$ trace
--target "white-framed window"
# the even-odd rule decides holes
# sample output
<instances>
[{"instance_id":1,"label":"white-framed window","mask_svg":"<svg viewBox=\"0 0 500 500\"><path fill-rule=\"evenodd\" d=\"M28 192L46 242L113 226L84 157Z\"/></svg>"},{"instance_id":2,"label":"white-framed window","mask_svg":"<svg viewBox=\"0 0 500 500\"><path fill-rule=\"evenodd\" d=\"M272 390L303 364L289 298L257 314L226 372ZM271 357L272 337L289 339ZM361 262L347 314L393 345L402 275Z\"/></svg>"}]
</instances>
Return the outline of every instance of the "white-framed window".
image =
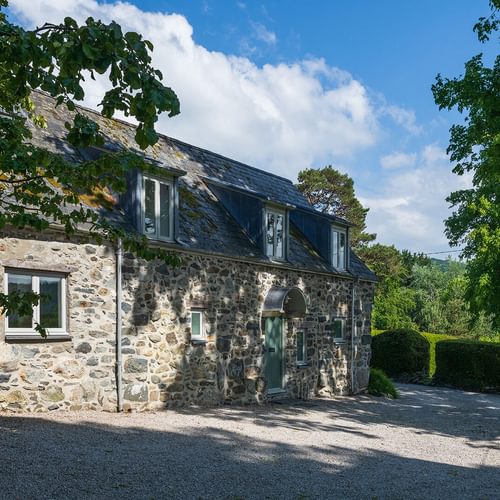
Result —
<instances>
[{"instance_id":1,"label":"white-framed window","mask_svg":"<svg viewBox=\"0 0 500 500\"><path fill-rule=\"evenodd\" d=\"M346 270L347 243L347 234L345 229L340 228L336 227L332 227L331 237L332 249L332 266L339 270Z\"/></svg>"},{"instance_id":2,"label":"white-framed window","mask_svg":"<svg viewBox=\"0 0 500 500\"><path fill-rule=\"evenodd\" d=\"M286 221L286 215L284 211L267 208L265 211L265 245L266 255L269 257L280 260L285 258L285 251L287 234Z\"/></svg>"},{"instance_id":3,"label":"white-framed window","mask_svg":"<svg viewBox=\"0 0 500 500\"><path fill-rule=\"evenodd\" d=\"M306 337L304 331L301 330L296 332L296 364L307 364L306 349Z\"/></svg>"},{"instance_id":4,"label":"white-framed window","mask_svg":"<svg viewBox=\"0 0 500 500\"><path fill-rule=\"evenodd\" d=\"M205 331L205 324L203 311L194 309L191 312L191 340L205 340L206 336Z\"/></svg>"},{"instance_id":5,"label":"white-framed window","mask_svg":"<svg viewBox=\"0 0 500 500\"><path fill-rule=\"evenodd\" d=\"M334 318L333 321L333 340L336 342L343 342L345 339L345 319L341 318Z\"/></svg>"},{"instance_id":6,"label":"white-framed window","mask_svg":"<svg viewBox=\"0 0 500 500\"><path fill-rule=\"evenodd\" d=\"M14 336L33 336L40 337L39 333L34 330L37 323L47 330L47 336L66 334L66 277L62 274L19 270L7 270L5 274L5 294L33 292L41 296L39 303L33 307L32 315L22 316L14 314L5 317L5 332L7 338Z\"/></svg>"},{"instance_id":7,"label":"white-framed window","mask_svg":"<svg viewBox=\"0 0 500 500\"><path fill-rule=\"evenodd\" d=\"M174 183L170 180L156 178L147 176L143 176L142 185L142 231L148 238L171 241L173 239L174 217Z\"/></svg>"}]
</instances>

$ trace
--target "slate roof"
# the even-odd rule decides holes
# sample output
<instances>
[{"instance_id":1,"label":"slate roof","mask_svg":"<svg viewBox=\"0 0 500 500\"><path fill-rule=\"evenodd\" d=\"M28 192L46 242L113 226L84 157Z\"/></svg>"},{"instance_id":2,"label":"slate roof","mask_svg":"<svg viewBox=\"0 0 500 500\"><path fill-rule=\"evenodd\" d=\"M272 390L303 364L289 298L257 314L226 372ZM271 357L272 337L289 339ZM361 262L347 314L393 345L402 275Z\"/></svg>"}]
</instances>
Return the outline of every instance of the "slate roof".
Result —
<instances>
[{"instance_id":1,"label":"slate roof","mask_svg":"<svg viewBox=\"0 0 500 500\"><path fill-rule=\"evenodd\" d=\"M222 254L230 256L254 259L269 263L270 261L227 211L210 189L207 180L211 179L255 194L269 200L309 210L313 209L303 195L298 191L290 180L169 137L161 134L158 143L146 150L147 157L157 161L159 166L181 170L187 172L179 180L179 195L180 203L178 244L179 248ZM63 106L56 108L54 99L41 92L35 92L32 96L38 111L46 118L48 127L44 129L32 127L33 143L62 155L74 162L81 162L85 155L67 142L64 123L70 119L71 113ZM288 265L298 269L356 276L366 280L376 281L376 277L352 251L350 269L344 273L336 272L314 249L302 234L290 224ZM127 149L138 151L134 138L134 126L124 121L105 118L95 111L80 107L78 111L89 116L98 123L106 141L105 148L111 150ZM332 220L346 221L332 217Z\"/></svg>"}]
</instances>

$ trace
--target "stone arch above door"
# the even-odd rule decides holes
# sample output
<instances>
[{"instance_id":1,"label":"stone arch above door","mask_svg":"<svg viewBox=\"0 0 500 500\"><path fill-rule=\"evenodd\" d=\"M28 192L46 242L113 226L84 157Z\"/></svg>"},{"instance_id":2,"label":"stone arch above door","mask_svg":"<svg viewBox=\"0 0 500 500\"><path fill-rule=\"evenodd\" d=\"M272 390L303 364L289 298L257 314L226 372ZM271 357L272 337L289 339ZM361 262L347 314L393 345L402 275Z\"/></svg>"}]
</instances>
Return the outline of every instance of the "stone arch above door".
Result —
<instances>
[{"instance_id":1,"label":"stone arch above door","mask_svg":"<svg viewBox=\"0 0 500 500\"><path fill-rule=\"evenodd\" d=\"M262 316L265 317L281 316L289 318L303 318L307 312L306 299L302 291L297 287L272 287L269 291L264 302Z\"/></svg>"}]
</instances>

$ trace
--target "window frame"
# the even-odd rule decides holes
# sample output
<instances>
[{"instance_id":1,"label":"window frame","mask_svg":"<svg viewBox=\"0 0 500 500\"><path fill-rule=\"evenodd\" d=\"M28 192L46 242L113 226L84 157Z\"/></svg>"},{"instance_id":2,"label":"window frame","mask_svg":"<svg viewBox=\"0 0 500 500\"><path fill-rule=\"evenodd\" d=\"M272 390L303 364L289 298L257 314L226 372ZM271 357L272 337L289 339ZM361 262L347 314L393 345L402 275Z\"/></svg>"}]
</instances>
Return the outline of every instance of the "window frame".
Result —
<instances>
[{"instance_id":1,"label":"window frame","mask_svg":"<svg viewBox=\"0 0 500 500\"><path fill-rule=\"evenodd\" d=\"M305 329L301 329L296 331L296 365L299 366L304 366L308 364L307 359L306 335ZM299 360L298 337L298 334L302 334L302 358L303 359Z\"/></svg>"},{"instance_id":2,"label":"window frame","mask_svg":"<svg viewBox=\"0 0 500 500\"><path fill-rule=\"evenodd\" d=\"M141 210L140 225L141 233L145 235L148 239L170 242L174 241L174 231L175 227L174 223L175 211L175 183L173 179L160 177L148 174L148 175L141 175L141 193L140 200ZM155 233L146 233L145 228L146 208L145 204L146 200L146 181L153 181L155 185ZM160 183L168 186L170 190L170 197L168 210L169 216L169 236L163 236L159 234L160 229Z\"/></svg>"},{"instance_id":3,"label":"window frame","mask_svg":"<svg viewBox=\"0 0 500 500\"><path fill-rule=\"evenodd\" d=\"M330 233L331 237L331 250L330 254L332 267L340 271L347 271L348 253L348 233L347 229L338 226L332 225ZM340 263L340 236L344 234L344 239L345 243L344 246L343 259ZM338 241L336 250L334 247L334 233L338 233ZM336 254L337 256L336 262L334 258Z\"/></svg>"},{"instance_id":4,"label":"window frame","mask_svg":"<svg viewBox=\"0 0 500 500\"><path fill-rule=\"evenodd\" d=\"M336 335L335 326L333 330L333 335L332 335L334 344L335 343L342 343L346 342L346 318L340 317L334 317L332 318L332 322L334 325L337 321L341 323L341 335L342 336L338 337Z\"/></svg>"},{"instance_id":5,"label":"window frame","mask_svg":"<svg viewBox=\"0 0 500 500\"><path fill-rule=\"evenodd\" d=\"M60 319L62 327L56 328L46 328L48 338L52 337L69 336L67 325L67 278L66 274L47 271L16 269L6 269L4 273L4 291L8 296L9 290L9 275L22 275L31 277L31 291L38 294L40 293L40 278L44 277L59 278L61 290L59 307L61 316ZM35 329L35 323L40 324L40 302L33 307L32 322L32 328L14 328L9 326L9 319L6 314L4 318L4 330L6 339L16 338L20 337L42 339L40 335Z\"/></svg>"},{"instance_id":6,"label":"window frame","mask_svg":"<svg viewBox=\"0 0 500 500\"><path fill-rule=\"evenodd\" d=\"M204 310L197 308L192 308L190 312L190 323L191 337L191 341L206 341L207 338L206 333L205 325ZM194 335L193 333L193 314L200 314L200 335Z\"/></svg>"},{"instance_id":7,"label":"window frame","mask_svg":"<svg viewBox=\"0 0 500 500\"><path fill-rule=\"evenodd\" d=\"M264 252L266 256L273 260L284 261L287 259L288 240L288 224L287 211L284 209L267 206L264 209L263 226L264 224ZM276 216L282 216L283 220L283 229L282 256L276 256L277 244ZM275 220L273 224L273 252L271 256L268 252L267 231L268 214L272 214L275 216Z\"/></svg>"}]
</instances>

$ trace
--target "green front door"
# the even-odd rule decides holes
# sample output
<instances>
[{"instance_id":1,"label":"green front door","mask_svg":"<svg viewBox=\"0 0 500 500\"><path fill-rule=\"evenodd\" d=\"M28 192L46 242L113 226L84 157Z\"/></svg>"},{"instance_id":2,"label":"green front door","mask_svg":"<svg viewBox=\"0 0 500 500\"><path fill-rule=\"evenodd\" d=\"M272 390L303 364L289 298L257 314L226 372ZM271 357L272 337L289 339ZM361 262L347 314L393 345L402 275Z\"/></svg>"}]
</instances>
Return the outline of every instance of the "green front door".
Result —
<instances>
[{"instance_id":1,"label":"green front door","mask_svg":"<svg viewBox=\"0 0 500 500\"><path fill-rule=\"evenodd\" d=\"M283 327L282 329L283 322L281 318L277 317L273 318L266 318L265 323L265 343L266 351L265 358L266 374L268 390L279 390L283 389Z\"/></svg>"}]
</instances>

